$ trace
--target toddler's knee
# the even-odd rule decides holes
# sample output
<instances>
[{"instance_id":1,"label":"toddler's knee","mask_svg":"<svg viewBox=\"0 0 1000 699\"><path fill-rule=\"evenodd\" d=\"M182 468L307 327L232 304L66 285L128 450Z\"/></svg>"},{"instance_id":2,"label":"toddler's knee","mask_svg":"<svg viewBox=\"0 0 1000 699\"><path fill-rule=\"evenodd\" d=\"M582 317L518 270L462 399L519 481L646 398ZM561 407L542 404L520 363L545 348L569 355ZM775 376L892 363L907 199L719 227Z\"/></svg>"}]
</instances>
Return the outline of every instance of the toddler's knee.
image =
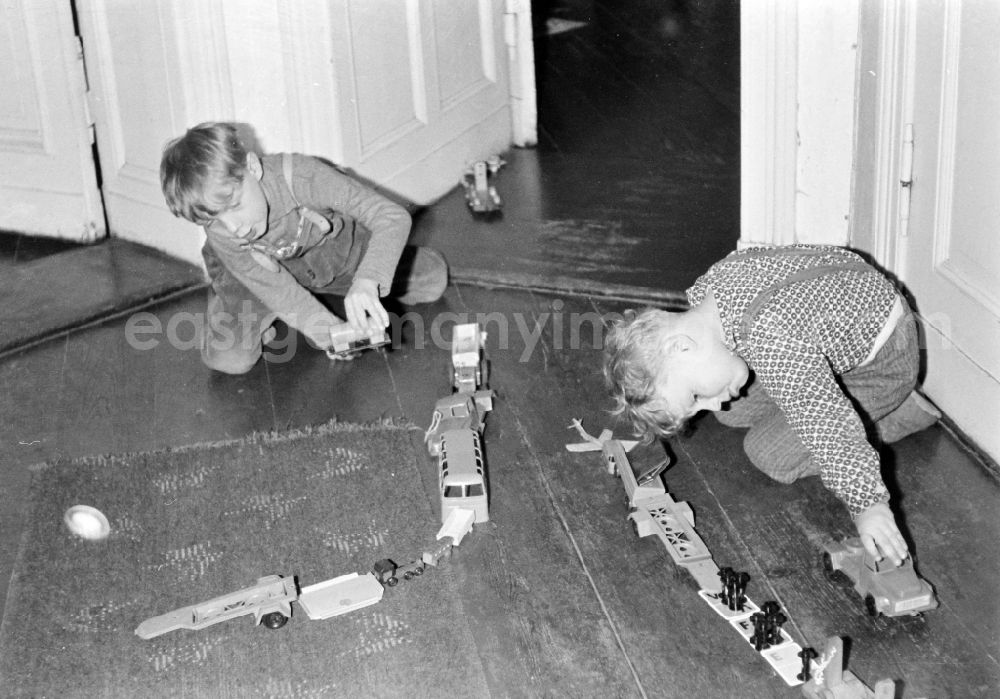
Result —
<instances>
[{"instance_id":1,"label":"toddler's knee","mask_svg":"<svg viewBox=\"0 0 1000 699\"><path fill-rule=\"evenodd\" d=\"M744 437L743 444L747 457L756 468L774 480L784 484L789 484L803 477L819 474L810 456L803 446L796 444L789 444L788 440L772 439L752 428Z\"/></svg>"}]
</instances>

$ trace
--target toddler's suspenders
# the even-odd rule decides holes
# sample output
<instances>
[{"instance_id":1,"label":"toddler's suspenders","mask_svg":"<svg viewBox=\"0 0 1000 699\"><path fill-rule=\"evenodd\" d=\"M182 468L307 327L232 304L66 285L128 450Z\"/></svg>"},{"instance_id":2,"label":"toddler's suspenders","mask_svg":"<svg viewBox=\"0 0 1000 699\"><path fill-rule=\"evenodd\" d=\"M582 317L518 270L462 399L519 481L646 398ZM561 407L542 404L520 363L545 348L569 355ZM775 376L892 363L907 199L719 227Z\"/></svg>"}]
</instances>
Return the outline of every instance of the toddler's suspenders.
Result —
<instances>
[{"instance_id":1,"label":"toddler's suspenders","mask_svg":"<svg viewBox=\"0 0 1000 699\"><path fill-rule=\"evenodd\" d=\"M802 281L814 279L833 272L844 271L871 272L874 268L860 260L854 259L846 259L841 263L819 265L802 269L790 275L784 279L766 288L756 296L747 308L740 323L740 334L743 338L747 337L751 327L761 309L769 302L776 291L786 286ZM775 249L750 250L743 253L743 257L809 256L828 255L832 253L828 250L820 249Z\"/></svg>"}]
</instances>

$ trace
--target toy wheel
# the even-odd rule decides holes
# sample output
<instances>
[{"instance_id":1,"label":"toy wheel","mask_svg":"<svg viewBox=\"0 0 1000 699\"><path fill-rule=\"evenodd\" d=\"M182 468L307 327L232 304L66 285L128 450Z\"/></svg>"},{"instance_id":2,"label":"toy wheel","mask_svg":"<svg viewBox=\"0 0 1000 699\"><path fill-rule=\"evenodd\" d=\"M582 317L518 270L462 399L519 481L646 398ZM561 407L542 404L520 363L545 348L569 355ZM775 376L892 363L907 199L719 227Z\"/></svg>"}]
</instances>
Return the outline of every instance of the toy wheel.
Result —
<instances>
[{"instance_id":1,"label":"toy wheel","mask_svg":"<svg viewBox=\"0 0 1000 699\"><path fill-rule=\"evenodd\" d=\"M875 599L873 595L869 593L865 596L864 600L866 609L869 615L873 617L876 617L880 614L876 606Z\"/></svg>"},{"instance_id":2,"label":"toy wheel","mask_svg":"<svg viewBox=\"0 0 1000 699\"><path fill-rule=\"evenodd\" d=\"M388 579L386 583L389 587L393 587L398 584L399 580L394 576L393 576Z\"/></svg>"},{"instance_id":3,"label":"toy wheel","mask_svg":"<svg viewBox=\"0 0 1000 699\"><path fill-rule=\"evenodd\" d=\"M414 576L419 576L423 574L424 570L424 566L420 565L415 568L412 572L413 577Z\"/></svg>"},{"instance_id":4,"label":"toy wheel","mask_svg":"<svg viewBox=\"0 0 1000 699\"><path fill-rule=\"evenodd\" d=\"M411 571L406 571L403 576L404 580L409 581L414 577L414 573Z\"/></svg>"},{"instance_id":5,"label":"toy wheel","mask_svg":"<svg viewBox=\"0 0 1000 699\"><path fill-rule=\"evenodd\" d=\"M832 576L836 572L833 566L832 558L829 552L824 552L822 555L822 560L823 568L825 572L828 576Z\"/></svg>"},{"instance_id":6,"label":"toy wheel","mask_svg":"<svg viewBox=\"0 0 1000 699\"><path fill-rule=\"evenodd\" d=\"M264 615L261 619L261 624L266 627L273 630L279 629L287 623L288 617L281 612L276 611Z\"/></svg>"}]
</instances>

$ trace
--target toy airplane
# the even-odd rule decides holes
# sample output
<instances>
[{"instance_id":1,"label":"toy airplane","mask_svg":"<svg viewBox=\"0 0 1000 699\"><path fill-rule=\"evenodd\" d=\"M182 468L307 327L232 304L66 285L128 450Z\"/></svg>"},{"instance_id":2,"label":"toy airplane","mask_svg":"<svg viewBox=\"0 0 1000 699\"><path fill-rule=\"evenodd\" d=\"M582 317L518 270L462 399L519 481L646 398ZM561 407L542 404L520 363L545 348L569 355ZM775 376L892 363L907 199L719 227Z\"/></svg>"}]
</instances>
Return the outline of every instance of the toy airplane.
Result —
<instances>
[{"instance_id":1,"label":"toy airplane","mask_svg":"<svg viewBox=\"0 0 1000 699\"><path fill-rule=\"evenodd\" d=\"M584 430L581 420L577 419L573 419L567 429L575 429L584 440L584 442L565 444L567 451L577 452L601 451L606 443L613 438L612 430L603 429L599 436L595 438ZM618 440L627 453L638 444L638 440Z\"/></svg>"}]
</instances>

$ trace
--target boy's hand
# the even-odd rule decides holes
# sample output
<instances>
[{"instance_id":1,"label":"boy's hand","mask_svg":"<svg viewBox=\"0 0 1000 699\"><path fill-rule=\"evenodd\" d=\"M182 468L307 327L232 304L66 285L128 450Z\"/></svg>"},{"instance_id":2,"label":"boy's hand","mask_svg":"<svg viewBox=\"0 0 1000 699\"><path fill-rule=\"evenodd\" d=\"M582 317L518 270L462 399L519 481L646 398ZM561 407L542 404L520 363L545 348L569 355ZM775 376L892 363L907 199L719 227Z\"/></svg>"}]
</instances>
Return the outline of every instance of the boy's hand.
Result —
<instances>
[{"instance_id":1,"label":"boy's hand","mask_svg":"<svg viewBox=\"0 0 1000 699\"><path fill-rule=\"evenodd\" d=\"M883 553L898 567L908 555L908 547L896 524L895 519L888 505L884 503L876 503L856 517L855 522L862 544L877 560L881 560Z\"/></svg>"},{"instance_id":2,"label":"boy's hand","mask_svg":"<svg viewBox=\"0 0 1000 699\"><path fill-rule=\"evenodd\" d=\"M379 299L377 282L367 279L355 279L345 297L344 303L348 323L358 332L373 335L385 329L389 323L388 315Z\"/></svg>"}]
</instances>

